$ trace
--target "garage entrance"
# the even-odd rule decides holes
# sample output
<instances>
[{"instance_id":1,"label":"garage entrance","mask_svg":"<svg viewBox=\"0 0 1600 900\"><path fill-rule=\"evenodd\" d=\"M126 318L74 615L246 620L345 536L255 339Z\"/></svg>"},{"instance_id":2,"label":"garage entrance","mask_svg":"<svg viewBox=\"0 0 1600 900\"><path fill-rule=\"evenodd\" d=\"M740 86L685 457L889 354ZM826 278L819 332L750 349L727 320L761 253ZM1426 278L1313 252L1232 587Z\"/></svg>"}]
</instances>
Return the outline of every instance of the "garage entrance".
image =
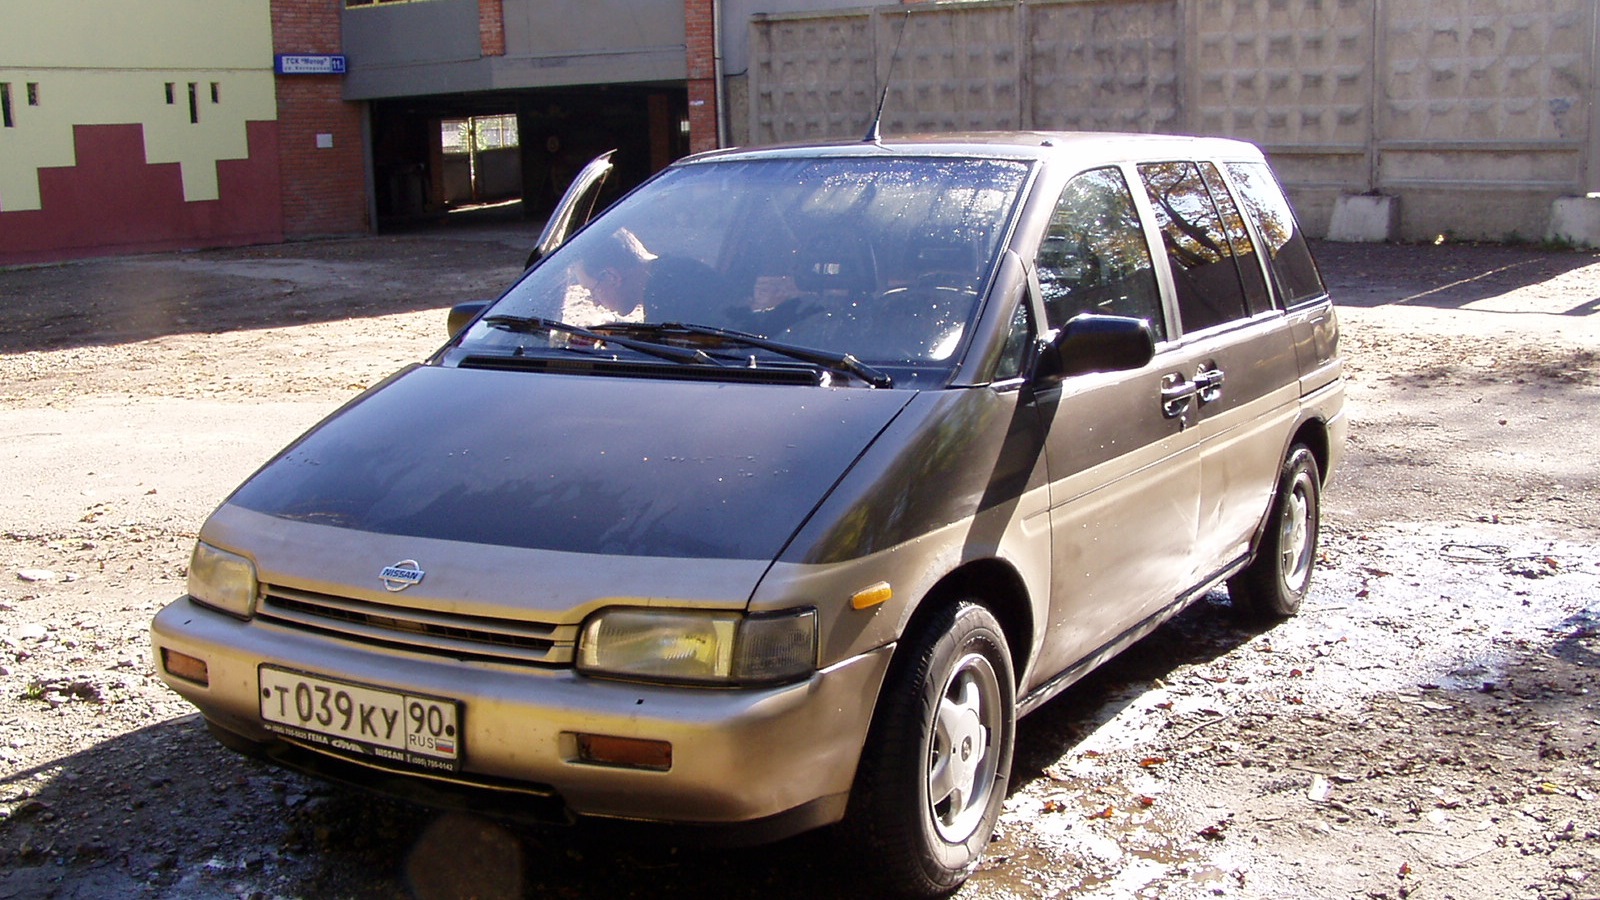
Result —
<instances>
[{"instance_id":1,"label":"garage entrance","mask_svg":"<svg viewBox=\"0 0 1600 900\"><path fill-rule=\"evenodd\" d=\"M382 231L442 218L452 210L501 205L530 218L544 218L577 172L590 158L614 148L616 168L606 190L612 194L627 190L688 152L688 101L684 86L626 86L579 89L530 90L370 100L373 177L378 229Z\"/></svg>"}]
</instances>

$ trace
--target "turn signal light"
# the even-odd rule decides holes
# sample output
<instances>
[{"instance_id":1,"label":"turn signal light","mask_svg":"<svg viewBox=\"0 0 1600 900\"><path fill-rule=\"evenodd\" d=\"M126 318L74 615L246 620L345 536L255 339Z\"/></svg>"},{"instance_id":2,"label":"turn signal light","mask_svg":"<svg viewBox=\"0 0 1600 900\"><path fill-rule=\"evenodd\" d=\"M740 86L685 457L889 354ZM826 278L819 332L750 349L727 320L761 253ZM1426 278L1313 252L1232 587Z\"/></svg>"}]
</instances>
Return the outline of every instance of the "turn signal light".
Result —
<instances>
[{"instance_id":1,"label":"turn signal light","mask_svg":"<svg viewBox=\"0 0 1600 900\"><path fill-rule=\"evenodd\" d=\"M855 593L851 598L851 604L854 609L861 610L870 608L886 602L893 597L892 586L886 582L880 582Z\"/></svg>"},{"instance_id":2,"label":"turn signal light","mask_svg":"<svg viewBox=\"0 0 1600 900\"><path fill-rule=\"evenodd\" d=\"M581 734L576 734L577 761L590 764L660 771L670 770L672 763L672 750L670 742L612 736Z\"/></svg>"},{"instance_id":3,"label":"turn signal light","mask_svg":"<svg viewBox=\"0 0 1600 900\"><path fill-rule=\"evenodd\" d=\"M166 648L161 648L162 666L166 672L178 678L195 683L201 686L209 686L208 666L204 660Z\"/></svg>"}]
</instances>

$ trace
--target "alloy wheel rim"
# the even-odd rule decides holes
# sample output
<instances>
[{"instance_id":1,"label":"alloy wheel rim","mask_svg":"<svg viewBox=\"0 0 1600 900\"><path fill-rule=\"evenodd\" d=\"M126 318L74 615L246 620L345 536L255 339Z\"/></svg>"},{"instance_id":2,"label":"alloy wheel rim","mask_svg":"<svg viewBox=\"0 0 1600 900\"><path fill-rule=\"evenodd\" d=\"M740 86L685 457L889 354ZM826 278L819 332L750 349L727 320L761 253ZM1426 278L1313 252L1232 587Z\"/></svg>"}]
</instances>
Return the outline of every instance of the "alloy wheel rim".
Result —
<instances>
[{"instance_id":1,"label":"alloy wheel rim","mask_svg":"<svg viewBox=\"0 0 1600 900\"><path fill-rule=\"evenodd\" d=\"M925 779L928 809L933 826L945 841L958 844L971 836L982 820L992 795L998 762L994 739L1001 733L999 680L993 667L983 655L975 653L963 657L955 666L941 691L929 740L929 764Z\"/></svg>"},{"instance_id":2,"label":"alloy wheel rim","mask_svg":"<svg viewBox=\"0 0 1600 900\"><path fill-rule=\"evenodd\" d=\"M1310 501L1304 475L1295 481L1286 503L1280 534L1281 568L1285 582L1297 591L1301 589L1309 576L1311 566L1313 533L1310 527Z\"/></svg>"}]
</instances>

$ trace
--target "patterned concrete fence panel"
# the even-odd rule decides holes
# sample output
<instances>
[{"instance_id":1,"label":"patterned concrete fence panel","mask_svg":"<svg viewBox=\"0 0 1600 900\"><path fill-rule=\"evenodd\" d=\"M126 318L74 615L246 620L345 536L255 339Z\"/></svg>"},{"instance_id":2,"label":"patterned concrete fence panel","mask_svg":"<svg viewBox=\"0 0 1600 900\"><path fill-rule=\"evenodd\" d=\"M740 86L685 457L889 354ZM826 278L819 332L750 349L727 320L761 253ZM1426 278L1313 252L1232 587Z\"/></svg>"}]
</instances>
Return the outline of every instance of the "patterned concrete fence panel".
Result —
<instances>
[{"instance_id":1,"label":"patterned concrete fence panel","mask_svg":"<svg viewBox=\"0 0 1600 900\"><path fill-rule=\"evenodd\" d=\"M750 98L754 141L763 143L864 135L876 105L877 83L873 17L867 12L838 15L798 15L756 23L752 36L752 79Z\"/></svg>"},{"instance_id":2,"label":"patterned concrete fence panel","mask_svg":"<svg viewBox=\"0 0 1600 900\"><path fill-rule=\"evenodd\" d=\"M1550 229L1553 200L1600 191L1600 128L1593 113L1600 6L1595 0L981 0L963 3L890 4L841 12L759 16L752 22L748 122L753 142L863 135L885 78L890 82L883 132L1024 128L1221 134L1251 140L1266 148L1293 193L1309 231L1325 234L1339 200L1366 194L1393 200L1398 213L1390 236L1417 240L1448 232L1463 238L1543 237Z\"/></svg>"},{"instance_id":3,"label":"patterned concrete fence panel","mask_svg":"<svg viewBox=\"0 0 1600 900\"><path fill-rule=\"evenodd\" d=\"M973 3L947 8L905 6L895 12L879 14L880 58L893 57L900 46L891 76L886 64L881 76L890 79L883 126L886 132L949 132L987 130L1015 130L1021 127L1020 91L1023 83L1018 22L1023 10L1016 3Z\"/></svg>"},{"instance_id":4,"label":"patterned concrete fence panel","mask_svg":"<svg viewBox=\"0 0 1600 900\"><path fill-rule=\"evenodd\" d=\"M1595 0L1384 0L1380 34L1383 89L1379 112L1377 189L1403 197L1402 231L1413 237L1454 230L1471 237L1542 236L1551 201L1560 196L1598 188L1586 185L1593 93Z\"/></svg>"},{"instance_id":5,"label":"patterned concrete fence panel","mask_svg":"<svg viewBox=\"0 0 1600 900\"><path fill-rule=\"evenodd\" d=\"M1188 97L1190 131L1249 139L1269 151L1283 179L1293 187L1300 215L1315 232L1325 231L1336 197L1371 189L1372 150L1373 30L1374 0L1197 0L1188 4L1193 51Z\"/></svg>"},{"instance_id":6,"label":"patterned concrete fence panel","mask_svg":"<svg viewBox=\"0 0 1600 900\"><path fill-rule=\"evenodd\" d=\"M1182 132L1180 68L1183 44L1181 10L1177 0L1141 2L1121 2L1028 4L1028 62L1030 127L1042 129L1138 132Z\"/></svg>"}]
</instances>

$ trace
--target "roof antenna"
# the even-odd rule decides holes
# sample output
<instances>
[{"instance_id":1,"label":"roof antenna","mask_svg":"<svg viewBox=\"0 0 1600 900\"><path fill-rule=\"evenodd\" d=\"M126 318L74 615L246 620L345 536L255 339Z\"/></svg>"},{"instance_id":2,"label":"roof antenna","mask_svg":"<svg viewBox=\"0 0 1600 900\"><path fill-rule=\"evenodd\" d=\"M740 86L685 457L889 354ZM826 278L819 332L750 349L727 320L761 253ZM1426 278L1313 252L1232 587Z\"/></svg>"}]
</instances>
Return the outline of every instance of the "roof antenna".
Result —
<instances>
[{"instance_id":1,"label":"roof antenna","mask_svg":"<svg viewBox=\"0 0 1600 900\"><path fill-rule=\"evenodd\" d=\"M908 7L904 12L901 28L891 58L880 98L868 131L862 142L877 143L881 142L881 119L887 96L892 79L893 70L898 59L899 50L906 32L911 11Z\"/></svg>"}]
</instances>

